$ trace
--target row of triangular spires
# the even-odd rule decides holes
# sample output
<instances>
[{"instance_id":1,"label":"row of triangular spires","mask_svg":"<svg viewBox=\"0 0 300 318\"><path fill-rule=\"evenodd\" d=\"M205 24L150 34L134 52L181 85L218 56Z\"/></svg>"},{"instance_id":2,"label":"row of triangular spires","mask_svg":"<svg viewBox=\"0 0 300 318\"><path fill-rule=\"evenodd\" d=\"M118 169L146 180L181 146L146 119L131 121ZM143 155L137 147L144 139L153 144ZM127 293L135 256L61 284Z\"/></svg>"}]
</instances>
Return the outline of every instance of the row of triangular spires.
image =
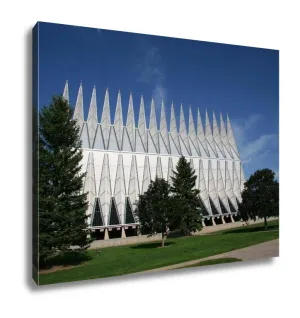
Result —
<instances>
[{"instance_id":1,"label":"row of triangular spires","mask_svg":"<svg viewBox=\"0 0 300 318\"><path fill-rule=\"evenodd\" d=\"M187 128L182 105L181 104L179 132L178 133L173 103L171 107L170 130L168 132L164 102L162 101L161 107L160 128L158 131L156 117L154 100L152 98L149 127L146 127L145 109L144 104L143 97L141 97L138 125L135 125L133 102L132 95L130 94L127 117L125 126L123 122L121 95L120 91L118 94L114 123L111 122L109 98L109 93L107 88L105 95L103 109L100 124L98 121L96 95L96 89L94 86L92 94L87 121L84 120L83 105L83 91L82 84L80 84L74 111L74 119L76 119L81 129L81 137L83 144L83 148L96 149L101 149L121 151L155 153L166 154L190 156L212 157L217 158L239 159L239 155L230 120L227 116L226 126L220 112L220 126L219 128L215 114L213 111L213 125L212 129L207 111L206 110L205 127L205 131L203 127L200 112L198 107L197 118L197 130L195 126L191 108L189 108L189 124ZM64 98L69 101L69 93L68 82L66 82L63 94Z\"/></svg>"},{"instance_id":2,"label":"row of triangular spires","mask_svg":"<svg viewBox=\"0 0 300 318\"><path fill-rule=\"evenodd\" d=\"M172 183L171 177L179 158L174 158L162 156L154 156L111 153L98 152L85 152L85 157L83 164L83 172L87 172L83 190L88 193L89 208L87 213L92 215L92 219L88 221L93 225L95 210L95 199L98 198L100 202L100 211L97 208L98 218L100 212L103 217L103 226L111 225L112 204L114 203L114 212L116 209L120 224L126 224L126 213L129 213L126 205L131 207L136 201L139 195L145 192L148 188L151 179L154 180L156 176L165 178L168 182ZM204 208L204 214L208 216L230 214L237 211L238 207L237 202L241 200L241 189L244 178L240 164L233 162L229 169L227 160L224 167L220 168L220 161L217 161L217 169L212 169L212 161L208 160L208 167L204 168L202 159L192 158L190 162L197 176L196 186L200 191L200 195Z\"/></svg>"}]
</instances>

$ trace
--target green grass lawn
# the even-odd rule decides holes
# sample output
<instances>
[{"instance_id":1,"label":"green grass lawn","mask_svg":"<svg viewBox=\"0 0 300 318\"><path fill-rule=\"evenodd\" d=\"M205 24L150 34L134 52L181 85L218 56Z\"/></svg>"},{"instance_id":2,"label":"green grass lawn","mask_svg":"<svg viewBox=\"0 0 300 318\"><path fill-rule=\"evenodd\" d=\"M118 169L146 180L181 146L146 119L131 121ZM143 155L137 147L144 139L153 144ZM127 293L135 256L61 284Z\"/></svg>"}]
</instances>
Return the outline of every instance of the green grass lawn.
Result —
<instances>
[{"instance_id":1,"label":"green grass lawn","mask_svg":"<svg viewBox=\"0 0 300 318\"><path fill-rule=\"evenodd\" d=\"M242 260L236 258L232 258L228 257L229 258L221 258L208 260L196 263L191 265L185 266L179 268L177 269L189 268L201 266L213 265L220 264L235 262L238 262Z\"/></svg>"},{"instance_id":2,"label":"green grass lawn","mask_svg":"<svg viewBox=\"0 0 300 318\"><path fill-rule=\"evenodd\" d=\"M254 231L248 230L258 225L251 225L251 226L228 230L209 235L175 238L171 239L167 239L165 248L158 248L161 242L155 242L107 248L102 249L99 254L94 250L87 251L85 256L83 265L69 269L46 274L40 274L39 279L41 285L56 283L108 277L121 275L138 272L169 265L206 257L275 239L279 238L279 231L266 231L256 230ZM71 260L67 260L62 258L58 258L52 261L57 264L70 263ZM273 221L272 224L278 228L278 221Z\"/></svg>"}]
</instances>

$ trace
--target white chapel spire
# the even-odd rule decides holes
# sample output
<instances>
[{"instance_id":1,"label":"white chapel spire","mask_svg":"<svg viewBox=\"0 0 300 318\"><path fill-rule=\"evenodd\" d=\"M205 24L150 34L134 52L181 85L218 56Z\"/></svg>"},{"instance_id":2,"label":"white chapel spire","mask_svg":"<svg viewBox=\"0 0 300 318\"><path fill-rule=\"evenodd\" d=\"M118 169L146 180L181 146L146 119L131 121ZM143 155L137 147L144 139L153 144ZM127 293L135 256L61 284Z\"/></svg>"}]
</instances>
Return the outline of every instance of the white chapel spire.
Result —
<instances>
[{"instance_id":1,"label":"white chapel spire","mask_svg":"<svg viewBox=\"0 0 300 318\"><path fill-rule=\"evenodd\" d=\"M69 92L68 83L68 79L65 84L64 90L63 93L63 98L67 101L68 101L69 104Z\"/></svg>"},{"instance_id":2,"label":"white chapel spire","mask_svg":"<svg viewBox=\"0 0 300 318\"><path fill-rule=\"evenodd\" d=\"M120 90L118 93L116 109L115 111L114 126L115 131L117 140L119 147L120 150L121 148L123 131L122 105L121 102L121 95Z\"/></svg>"},{"instance_id":3,"label":"white chapel spire","mask_svg":"<svg viewBox=\"0 0 300 318\"><path fill-rule=\"evenodd\" d=\"M84 121L83 104L83 93L82 84L81 82L79 89L76 102L73 118L75 119L80 127L80 131L81 131Z\"/></svg>"},{"instance_id":4,"label":"white chapel spire","mask_svg":"<svg viewBox=\"0 0 300 318\"><path fill-rule=\"evenodd\" d=\"M109 100L109 96L108 87L106 90L103 108L101 120L101 124L104 142L106 148L108 147L108 143L110 130L111 121L110 112Z\"/></svg>"},{"instance_id":5,"label":"white chapel spire","mask_svg":"<svg viewBox=\"0 0 300 318\"><path fill-rule=\"evenodd\" d=\"M199 156L200 152L199 151L199 147L198 145L196 132L193 117L191 107L189 107L189 132L190 144L191 152L192 156Z\"/></svg>"},{"instance_id":6,"label":"white chapel spire","mask_svg":"<svg viewBox=\"0 0 300 318\"><path fill-rule=\"evenodd\" d=\"M180 116L180 122L179 133L181 144L180 142L181 146L182 155L187 156L191 155L190 154L190 150L187 133L186 126L186 124L184 116L183 107L181 103Z\"/></svg>"},{"instance_id":7,"label":"white chapel spire","mask_svg":"<svg viewBox=\"0 0 300 318\"><path fill-rule=\"evenodd\" d=\"M157 127L157 123L156 116L154 99L152 98L151 104L150 119L149 125L149 129L150 137L148 134L148 152L152 152L157 153L158 151L158 140Z\"/></svg>"},{"instance_id":8,"label":"white chapel spire","mask_svg":"<svg viewBox=\"0 0 300 318\"><path fill-rule=\"evenodd\" d=\"M142 95L141 97L140 108L139 112L138 127L136 137L136 141L135 139L136 145L136 151L139 152L145 152L147 148L146 129L145 111L144 104L144 100Z\"/></svg>"},{"instance_id":9,"label":"white chapel spire","mask_svg":"<svg viewBox=\"0 0 300 318\"><path fill-rule=\"evenodd\" d=\"M205 131L205 136L208 143L215 154L216 157L216 149L215 144L213 138L211 127L209 119L207 110L206 110Z\"/></svg>"},{"instance_id":10,"label":"white chapel spire","mask_svg":"<svg viewBox=\"0 0 300 318\"><path fill-rule=\"evenodd\" d=\"M220 112L220 130L221 140L225 149L224 148L224 153L225 151L226 150L229 154L231 158L232 156L232 155L229 143L228 137L227 135L225 126L222 114ZM228 157L227 155L226 157Z\"/></svg>"},{"instance_id":11,"label":"white chapel spire","mask_svg":"<svg viewBox=\"0 0 300 318\"><path fill-rule=\"evenodd\" d=\"M218 147L217 153L219 149L224 157L224 151L219 130L219 129L216 118L214 111L213 112L213 138L215 142L216 146L216 148Z\"/></svg>"},{"instance_id":12,"label":"white chapel spire","mask_svg":"<svg viewBox=\"0 0 300 318\"><path fill-rule=\"evenodd\" d=\"M171 109L170 128L170 150L172 155L178 155L180 154L180 150L178 134L174 109L174 106L172 102Z\"/></svg>"},{"instance_id":13,"label":"white chapel spire","mask_svg":"<svg viewBox=\"0 0 300 318\"><path fill-rule=\"evenodd\" d=\"M126 122L126 129L128 134L129 142L131 143L132 149L134 149L135 141L135 136L134 138L135 130L135 123L134 112L133 103L132 94L130 93L128 110Z\"/></svg>"},{"instance_id":14,"label":"white chapel spire","mask_svg":"<svg viewBox=\"0 0 300 318\"><path fill-rule=\"evenodd\" d=\"M92 94L88 116L87 120L88 132L90 142L90 146L92 149L94 141L94 140L98 122L97 111L96 92L96 90L95 85L92 92Z\"/></svg>"},{"instance_id":15,"label":"white chapel spire","mask_svg":"<svg viewBox=\"0 0 300 318\"><path fill-rule=\"evenodd\" d=\"M227 115L227 134L229 142L229 143L235 152L238 157L239 155L236 143L233 132L230 120L228 114Z\"/></svg>"},{"instance_id":16,"label":"white chapel spire","mask_svg":"<svg viewBox=\"0 0 300 318\"><path fill-rule=\"evenodd\" d=\"M200 143L201 149L202 148L208 157L209 155L209 153L206 141L203 127L201 117L199 108L198 107L197 126L197 136Z\"/></svg>"},{"instance_id":17,"label":"white chapel spire","mask_svg":"<svg viewBox=\"0 0 300 318\"><path fill-rule=\"evenodd\" d=\"M169 139L168 132L166 117L164 103L163 99L162 101L161 108L160 128L160 136L159 141L160 153L170 153Z\"/></svg>"}]
</instances>

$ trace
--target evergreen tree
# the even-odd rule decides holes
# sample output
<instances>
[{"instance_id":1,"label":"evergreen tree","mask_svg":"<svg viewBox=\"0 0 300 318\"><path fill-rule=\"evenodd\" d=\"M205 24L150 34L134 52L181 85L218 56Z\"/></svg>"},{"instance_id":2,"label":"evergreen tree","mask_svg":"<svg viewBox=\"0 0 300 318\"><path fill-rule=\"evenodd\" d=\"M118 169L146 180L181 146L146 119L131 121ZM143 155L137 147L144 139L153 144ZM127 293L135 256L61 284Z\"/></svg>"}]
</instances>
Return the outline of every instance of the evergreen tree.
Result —
<instances>
[{"instance_id":1,"label":"evergreen tree","mask_svg":"<svg viewBox=\"0 0 300 318\"><path fill-rule=\"evenodd\" d=\"M33 272L34 281L38 281L37 277L38 273L38 242L39 238L38 227L38 154L39 150L38 117L38 113L35 105L32 110L32 158L32 212L32 250Z\"/></svg>"},{"instance_id":2,"label":"evergreen tree","mask_svg":"<svg viewBox=\"0 0 300 318\"><path fill-rule=\"evenodd\" d=\"M172 203L172 199L170 195L170 186L166 180L160 178L156 178L155 181L152 180L147 191L143 194L139 196L139 200L137 202L137 208L135 212L138 219L141 225L141 229L142 233L146 233L150 235L153 235L157 233L162 233L162 247L164 247L164 243L166 235L172 223L173 214Z\"/></svg>"},{"instance_id":3,"label":"evergreen tree","mask_svg":"<svg viewBox=\"0 0 300 318\"><path fill-rule=\"evenodd\" d=\"M191 235L191 233L202 229L202 225L201 204L199 195L200 191L195 188L195 184L197 177L189 162L182 156L179 160L176 166L176 171L173 171L175 177L172 177L173 185L170 190L173 194L174 203L177 208L177 217L180 229L187 235Z\"/></svg>"},{"instance_id":4,"label":"evergreen tree","mask_svg":"<svg viewBox=\"0 0 300 318\"><path fill-rule=\"evenodd\" d=\"M244 185L244 189L242 193L242 201L239 205L239 211L243 220L246 221L249 219L264 218L265 228L267 228L267 218L273 216L279 216L279 184L277 180L275 180L275 174L272 170L268 169L262 169L255 172Z\"/></svg>"},{"instance_id":5,"label":"evergreen tree","mask_svg":"<svg viewBox=\"0 0 300 318\"><path fill-rule=\"evenodd\" d=\"M41 109L39 117L39 225L39 251L40 267L45 265L47 258L58 251L67 251L72 247L78 246L80 251L86 249L89 245L90 241L87 237L87 217L86 212L88 204L87 201L87 193L83 193L83 181L85 174L80 173L81 169L80 161L83 159L79 134L80 129L75 120L72 119L72 109L63 98L54 96L50 105Z\"/></svg>"}]
</instances>

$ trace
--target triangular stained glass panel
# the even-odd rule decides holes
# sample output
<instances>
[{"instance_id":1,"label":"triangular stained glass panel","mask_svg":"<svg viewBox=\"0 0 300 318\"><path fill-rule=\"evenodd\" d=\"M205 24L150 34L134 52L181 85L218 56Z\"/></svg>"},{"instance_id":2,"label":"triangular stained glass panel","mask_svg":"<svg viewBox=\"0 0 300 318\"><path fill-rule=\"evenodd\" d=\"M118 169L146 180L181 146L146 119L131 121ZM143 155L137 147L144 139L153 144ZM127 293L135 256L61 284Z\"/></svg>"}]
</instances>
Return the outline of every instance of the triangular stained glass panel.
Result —
<instances>
[{"instance_id":1,"label":"triangular stained glass panel","mask_svg":"<svg viewBox=\"0 0 300 318\"><path fill-rule=\"evenodd\" d=\"M229 198L228 199L229 205L231 212L237 212L234 206Z\"/></svg>"},{"instance_id":2,"label":"triangular stained glass panel","mask_svg":"<svg viewBox=\"0 0 300 318\"><path fill-rule=\"evenodd\" d=\"M111 201L111 208L109 220L109 225L115 225L120 224L120 222L117 210L116 205L114 198L112 198Z\"/></svg>"},{"instance_id":3,"label":"triangular stained glass panel","mask_svg":"<svg viewBox=\"0 0 300 318\"><path fill-rule=\"evenodd\" d=\"M223 214L227 214L231 211L227 211L227 210L224 205L221 199L220 198L219 196L219 201L222 213Z\"/></svg>"},{"instance_id":4,"label":"triangular stained glass panel","mask_svg":"<svg viewBox=\"0 0 300 318\"><path fill-rule=\"evenodd\" d=\"M209 211L208 213L207 209L204 204L202 200L201 199L200 197L200 203L201 211L203 216L208 216L209 215Z\"/></svg>"},{"instance_id":5,"label":"triangular stained glass panel","mask_svg":"<svg viewBox=\"0 0 300 318\"><path fill-rule=\"evenodd\" d=\"M128 198L126 198L126 210L125 214L126 212L125 219L125 224L129 224L136 223L135 219L134 219L131 203L130 204L130 199Z\"/></svg>"},{"instance_id":6,"label":"triangular stained glass panel","mask_svg":"<svg viewBox=\"0 0 300 318\"><path fill-rule=\"evenodd\" d=\"M216 207L215 206L215 205L210 197L209 199L212 211L213 214L215 215L219 215L219 213Z\"/></svg>"},{"instance_id":7,"label":"triangular stained glass panel","mask_svg":"<svg viewBox=\"0 0 300 318\"><path fill-rule=\"evenodd\" d=\"M99 198L96 198L95 201L95 208L93 217L92 226L103 226L103 219L101 209L99 202Z\"/></svg>"}]
</instances>

